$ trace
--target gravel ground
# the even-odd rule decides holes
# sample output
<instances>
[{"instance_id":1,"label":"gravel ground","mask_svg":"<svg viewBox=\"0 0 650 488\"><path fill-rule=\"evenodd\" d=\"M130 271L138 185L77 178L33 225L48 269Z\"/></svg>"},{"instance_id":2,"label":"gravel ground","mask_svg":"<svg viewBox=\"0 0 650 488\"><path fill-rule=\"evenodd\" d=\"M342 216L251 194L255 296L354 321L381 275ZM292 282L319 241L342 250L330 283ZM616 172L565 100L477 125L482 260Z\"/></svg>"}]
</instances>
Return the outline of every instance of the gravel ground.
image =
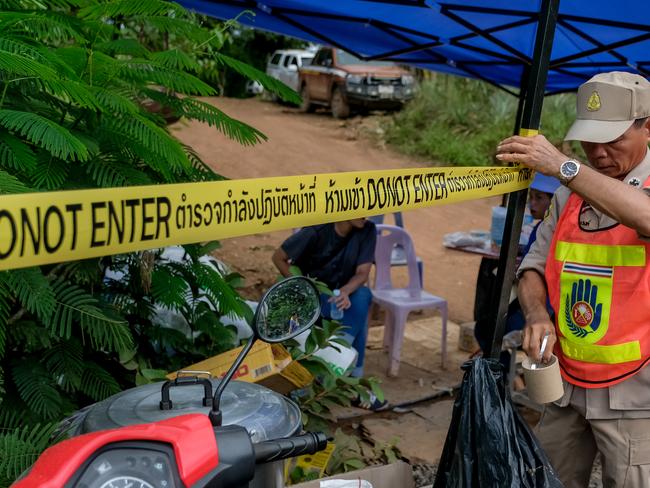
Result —
<instances>
[{"instance_id":1,"label":"gravel ground","mask_svg":"<svg viewBox=\"0 0 650 488\"><path fill-rule=\"evenodd\" d=\"M412 466L416 488L421 488L430 487L434 482L437 469L437 465L431 464L425 464L413 464ZM589 486L589 488L603 488L602 479L602 467L600 461L600 456L595 461Z\"/></svg>"}]
</instances>

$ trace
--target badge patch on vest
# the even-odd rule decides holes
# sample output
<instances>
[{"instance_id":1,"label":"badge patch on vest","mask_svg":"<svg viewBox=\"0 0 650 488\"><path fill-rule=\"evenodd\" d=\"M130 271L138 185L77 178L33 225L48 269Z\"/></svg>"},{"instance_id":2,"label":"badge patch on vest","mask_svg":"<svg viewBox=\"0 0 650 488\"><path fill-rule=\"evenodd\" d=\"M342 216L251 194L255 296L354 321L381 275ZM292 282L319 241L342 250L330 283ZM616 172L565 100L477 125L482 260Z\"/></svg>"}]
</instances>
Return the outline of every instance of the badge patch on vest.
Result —
<instances>
[{"instance_id":1,"label":"badge patch on vest","mask_svg":"<svg viewBox=\"0 0 650 488\"><path fill-rule=\"evenodd\" d=\"M563 315L558 322L562 331L565 336L591 343L597 342L606 333L611 301L613 268L565 262L561 277L561 308Z\"/></svg>"}]
</instances>

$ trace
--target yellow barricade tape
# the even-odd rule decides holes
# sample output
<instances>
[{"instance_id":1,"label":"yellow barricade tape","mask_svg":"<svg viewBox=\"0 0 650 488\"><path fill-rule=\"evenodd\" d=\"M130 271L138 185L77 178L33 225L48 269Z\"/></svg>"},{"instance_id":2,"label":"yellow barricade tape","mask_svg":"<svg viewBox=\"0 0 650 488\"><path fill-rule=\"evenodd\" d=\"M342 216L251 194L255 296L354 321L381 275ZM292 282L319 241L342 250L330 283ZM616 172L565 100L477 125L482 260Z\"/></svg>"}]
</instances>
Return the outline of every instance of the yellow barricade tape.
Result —
<instances>
[{"instance_id":1,"label":"yellow barricade tape","mask_svg":"<svg viewBox=\"0 0 650 488\"><path fill-rule=\"evenodd\" d=\"M536 129L531 129L521 128L518 135L525 137L532 137L539 134L539 131Z\"/></svg>"},{"instance_id":2,"label":"yellow barricade tape","mask_svg":"<svg viewBox=\"0 0 650 488\"><path fill-rule=\"evenodd\" d=\"M339 173L208 182L8 195L0 197L0 270L32 266L123 253L172 245L192 243L317 224L487 197L523 189L529 185L532 173L530 169L510 167L469 167L465 168L431 168Z\"/></svg>"}]
</instances>

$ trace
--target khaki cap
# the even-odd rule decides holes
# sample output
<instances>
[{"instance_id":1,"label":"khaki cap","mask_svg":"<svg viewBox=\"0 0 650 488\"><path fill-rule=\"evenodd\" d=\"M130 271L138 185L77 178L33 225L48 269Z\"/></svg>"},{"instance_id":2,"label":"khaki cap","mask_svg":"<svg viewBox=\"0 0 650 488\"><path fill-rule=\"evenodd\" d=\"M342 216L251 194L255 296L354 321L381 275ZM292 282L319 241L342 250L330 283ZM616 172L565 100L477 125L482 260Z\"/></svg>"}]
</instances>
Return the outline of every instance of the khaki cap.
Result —
<instances>
[{"instance_id":1,"label":"khaki cap","mask_svg":"<svg viewBox=\"0 0 650 488\"><path fill-rule=\"evenodd\" d=\"M619 137L638 119L650 116L650 83L642 76L626 72L610 72L596 75L579 87L577 97L577 117L564 139L588 142L603 143L613 141Z\"/></svg>"}]
</instances>

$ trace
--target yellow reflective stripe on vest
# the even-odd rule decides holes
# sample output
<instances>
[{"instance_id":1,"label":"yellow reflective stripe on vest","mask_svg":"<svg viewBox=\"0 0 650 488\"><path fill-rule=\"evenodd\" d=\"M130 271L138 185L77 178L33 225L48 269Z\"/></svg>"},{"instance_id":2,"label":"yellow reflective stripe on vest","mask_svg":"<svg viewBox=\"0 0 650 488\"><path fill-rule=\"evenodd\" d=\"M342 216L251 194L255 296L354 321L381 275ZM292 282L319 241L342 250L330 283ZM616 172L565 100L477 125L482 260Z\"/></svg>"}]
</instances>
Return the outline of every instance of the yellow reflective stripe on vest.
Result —
<instances>
[{"instance_id":1,"label":"yellow reflective stripe on vest","mask_svg":"<svg viewBox=\"0 0 650 488\"><path fill-rule=\"evenodd\" d=\"M610 364L616 364L640 360L641 358L640 342L636 341L613 345L598 345L577 343L560 336L560 343L562 351L566 357L578 361L591 363Z\"/></svg>"},{"instance_id":2,"label":"yellow reflective stripe on vest","mask_svg":"<svg viewBox=\"0 0 650 488\"><path fill-rule=\"evenodd\" d=\"M608 266L645 266L646 262L645 246L641 245L596 245L558 241L556 245L555 256L556 259L563 262L573 262L587 265Z\"/></svg>"}]
</instances>

